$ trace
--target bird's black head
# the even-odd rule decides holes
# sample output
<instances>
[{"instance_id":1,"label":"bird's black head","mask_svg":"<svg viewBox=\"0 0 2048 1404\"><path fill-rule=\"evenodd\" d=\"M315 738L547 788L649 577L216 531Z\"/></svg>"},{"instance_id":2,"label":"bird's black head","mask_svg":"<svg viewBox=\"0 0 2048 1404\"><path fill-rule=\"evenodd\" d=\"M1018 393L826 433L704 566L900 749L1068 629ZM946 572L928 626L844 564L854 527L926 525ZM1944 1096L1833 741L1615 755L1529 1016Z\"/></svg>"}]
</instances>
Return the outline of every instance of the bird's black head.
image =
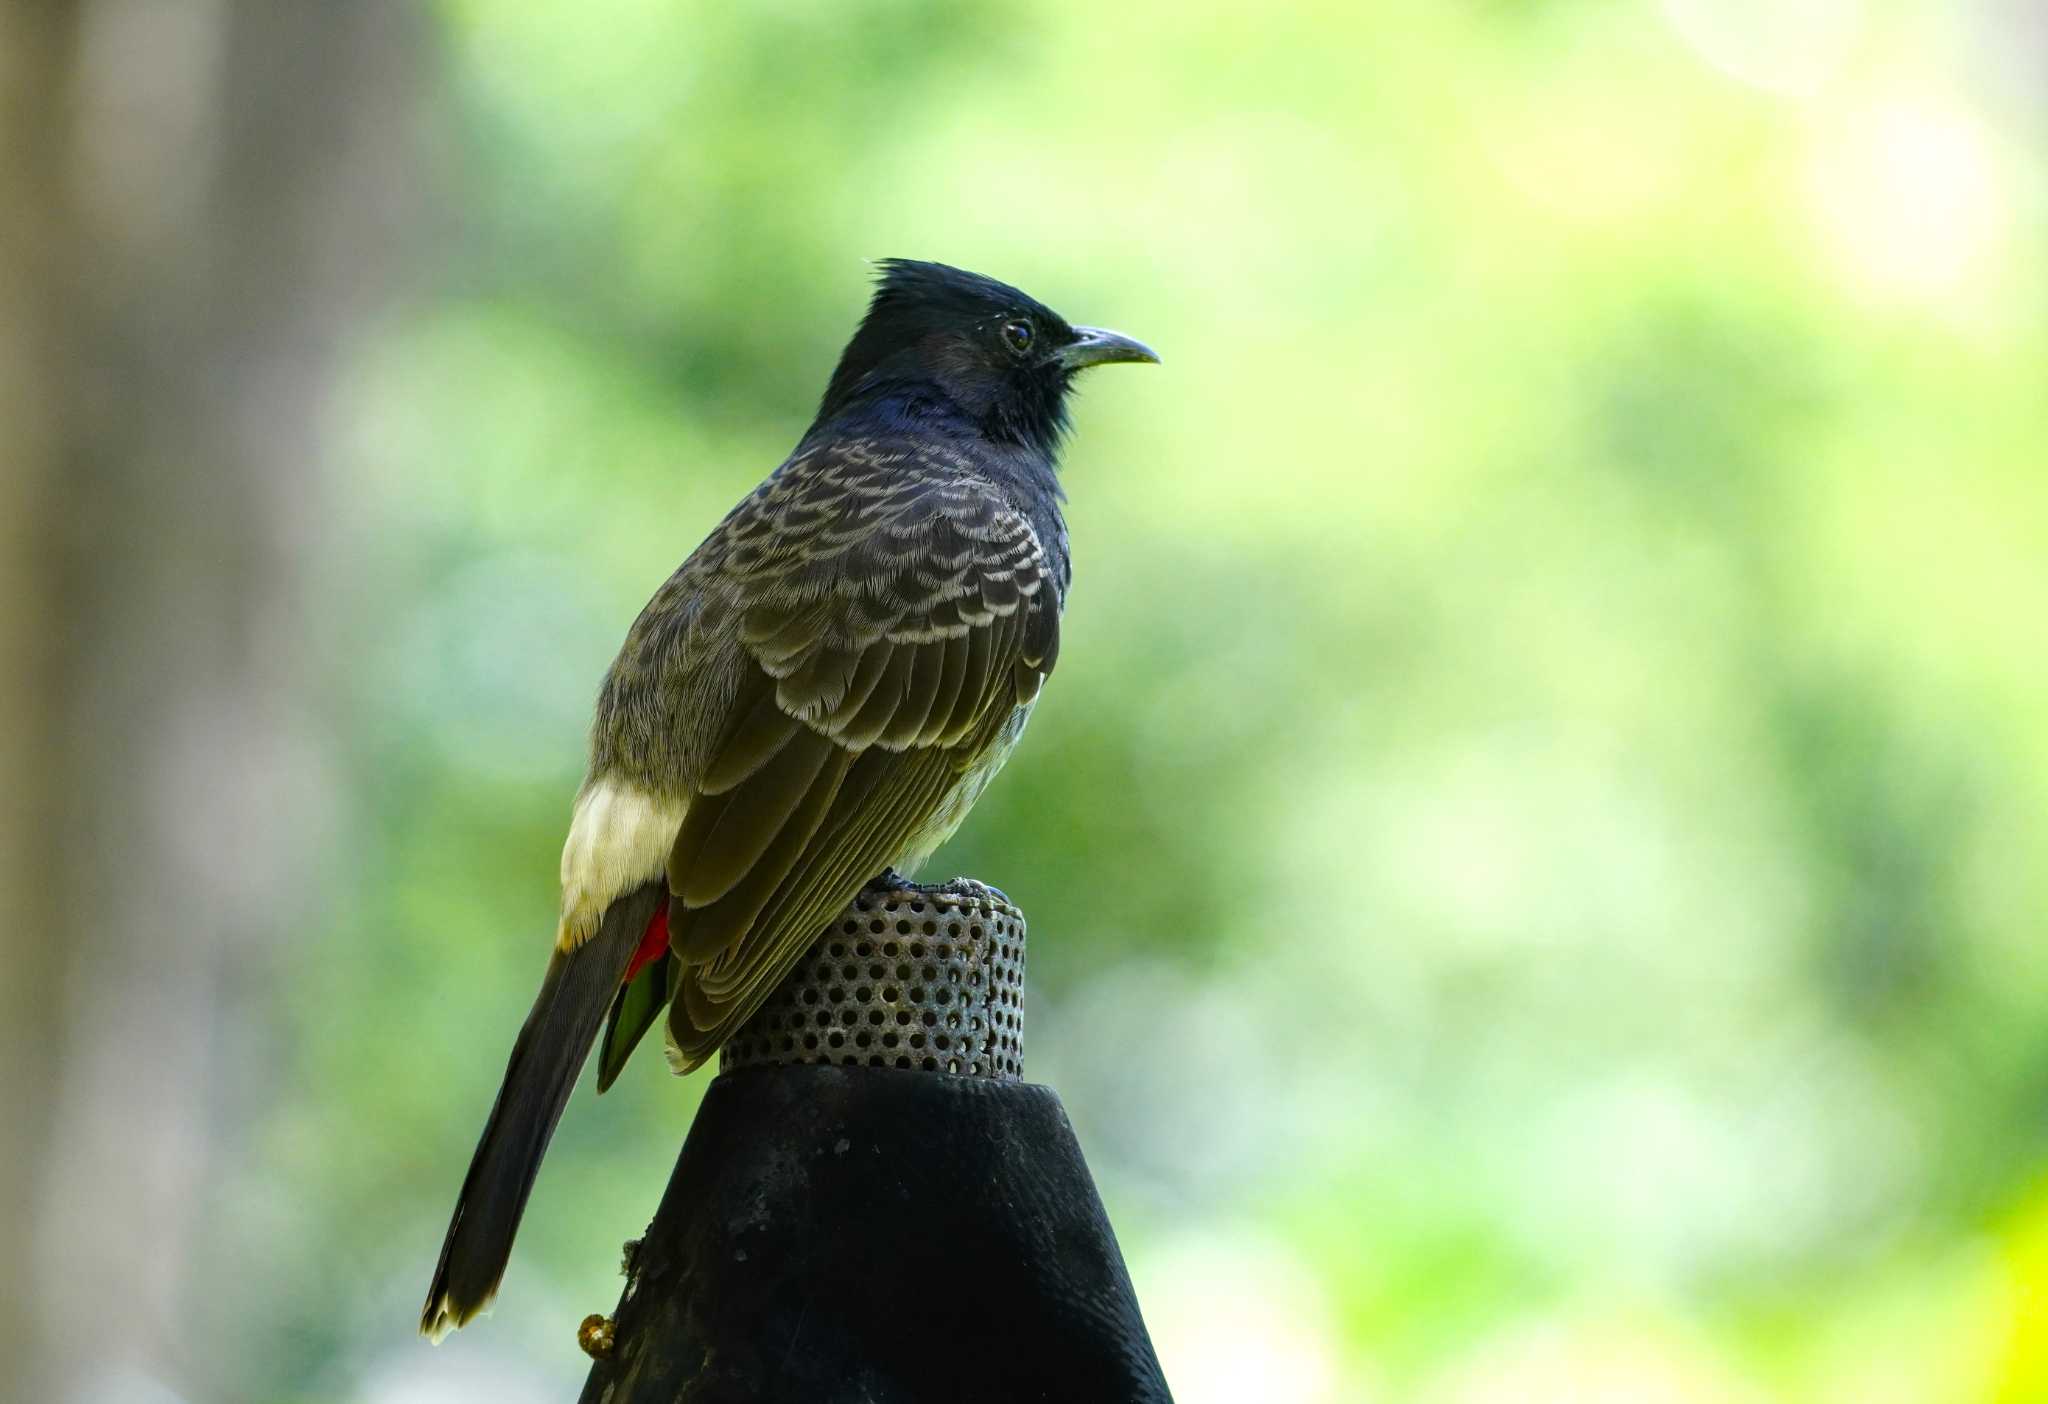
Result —
<instances>
[{"instance_id":1,"label":"bird's black head","mask_svg":"<svg viewBox=\"0 0 2048 1404\"><path fill-rule=\"evenodd\" d=\"M1020 290L990 278L937 263L893 259L885 261L867 316L845 350L819 407L819 425L861 406L911 417L935 413L964 420L992 442L1020 444L1052 456L1067 425L1065 398L1075 376L1088 366L1118 361L1157 362L1157 356L1140 343L1112 332L1075 326Z\"/></svg>"}]
</instances>

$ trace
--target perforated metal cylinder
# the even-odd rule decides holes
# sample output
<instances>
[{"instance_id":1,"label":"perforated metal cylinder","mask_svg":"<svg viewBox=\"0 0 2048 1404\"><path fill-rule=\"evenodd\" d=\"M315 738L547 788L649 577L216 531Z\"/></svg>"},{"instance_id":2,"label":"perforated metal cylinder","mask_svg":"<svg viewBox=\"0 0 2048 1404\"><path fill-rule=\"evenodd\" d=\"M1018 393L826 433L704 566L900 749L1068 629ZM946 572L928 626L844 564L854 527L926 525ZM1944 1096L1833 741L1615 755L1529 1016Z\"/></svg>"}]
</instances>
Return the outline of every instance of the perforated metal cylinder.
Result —
<instances>
[{"instance_id":1,"label":"perforated metal cylinder","mask_svg":"<svg viewBox=\"0 0 2048 1404\"><path fill-rule=\"evenodd\" d=\"M1025 921L1020 911L994 890L963 879L940 886L865 890L818 941L764 1005L722 1048L720 1073L751 1067L819 1063L918 1070L1010 1082L1022 1079Z\"/></svg>"}]
</instances>

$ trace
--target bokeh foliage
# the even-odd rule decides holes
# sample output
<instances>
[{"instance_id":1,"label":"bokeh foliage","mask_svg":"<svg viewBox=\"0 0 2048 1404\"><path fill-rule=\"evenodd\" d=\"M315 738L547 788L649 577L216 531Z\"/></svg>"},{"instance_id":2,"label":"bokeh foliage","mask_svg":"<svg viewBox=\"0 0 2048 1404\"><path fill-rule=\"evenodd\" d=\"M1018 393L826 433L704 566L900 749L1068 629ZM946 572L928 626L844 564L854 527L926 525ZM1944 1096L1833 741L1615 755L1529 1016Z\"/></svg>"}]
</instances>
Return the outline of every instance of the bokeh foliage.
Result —
<instances>
[{"instance_id":1,"label":"bokeh foliage","mask_svg":"<svg viewBox=\"0 0 2048 1404\"><path fill-rule=\"evenodd\" d=\"M559 842L596 680L639 603L795 438L864 297L864 257L933 256L1010 278L1067 312L1144 336L1167 364L1090 380L1067 468L1078 571L1060 667L1020 754L938 866L1003 885L1033 921L1032 1073L1061 1087L1103 1183L1183 1404L1226 1399L2015 1399L2047 1393L2048 889L2048 501L2039 86L2005 56L2015 7L1896 4L1185 4L529 5L443 0L433 119L446 185L432 267L359 357L332 410L353 474L333 539L330 716L349 761L326 930L292 950L273 1032L290 1051L271 1110L221 1194L220 1268L252 1398L566 1398L574 1321L616 1296L614 1246L646 1222L700 1088L646 1059L602 1103L580 1096L556 1140L498 1313L425 1364L405 1337L449 1200L543 957Z\"/></svg>"}]
</instances>

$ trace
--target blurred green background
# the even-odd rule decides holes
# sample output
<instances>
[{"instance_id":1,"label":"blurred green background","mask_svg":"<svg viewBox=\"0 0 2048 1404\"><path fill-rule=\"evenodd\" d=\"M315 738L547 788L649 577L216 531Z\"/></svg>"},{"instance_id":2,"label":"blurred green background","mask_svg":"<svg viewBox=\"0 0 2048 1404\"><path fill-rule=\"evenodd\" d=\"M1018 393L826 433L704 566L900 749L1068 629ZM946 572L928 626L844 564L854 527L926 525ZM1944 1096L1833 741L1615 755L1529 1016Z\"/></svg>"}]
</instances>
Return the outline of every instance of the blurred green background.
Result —
<instances>
[{"instance_id":1,"label":"blurred green background","mask_svg":"<svg viewBox=\"0 0 2048 1404\"><path fill-rule=\"evenodd\" d=\"M0 638L13 947L8 1024L10 1359L38 1400L542 1403L574 1396L577 1320L617 1299L618 1246L649 1218L702 1085L643 1057L603 1101L579 1093L554 1144L496 1314L431 1351L411 1331L448 1209L551 933L556 862L597 678L652 587L797 439L882 255L938 258L1013 280L1067 314L1143 336L1166 364L1089 380L1066 467L1077 569L1059 671L1012 765L934 868L1002 885L1032 920L1029 1074L1061 1090L1095 1169L1180 1402L2048 1400L2048 420L2048 20L2006 0L1392 0L1368 5L491 3L81 0L0 21L11 252L0 293L0 461L9 462Z\"/></svg>"}]
</instances>

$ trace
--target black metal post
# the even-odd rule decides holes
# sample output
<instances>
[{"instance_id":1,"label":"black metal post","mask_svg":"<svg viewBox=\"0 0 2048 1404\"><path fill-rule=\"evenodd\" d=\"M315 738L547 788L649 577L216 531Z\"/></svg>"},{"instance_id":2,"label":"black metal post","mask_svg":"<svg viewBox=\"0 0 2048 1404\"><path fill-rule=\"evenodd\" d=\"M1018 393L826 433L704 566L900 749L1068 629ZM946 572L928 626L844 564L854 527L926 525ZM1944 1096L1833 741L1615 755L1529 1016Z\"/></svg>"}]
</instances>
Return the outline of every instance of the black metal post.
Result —
<instances>
[{"instance_id":1,"label":"black metal post","mask_svg":"<svg viewBox=\"0 0 2048 1404\"><path fill-rule=\"evenodd\" d=\"M990 889L963 885L866 893L747 1029L738 1054L708 1089L653 1224L628 1254L627 1285L582 1395L585 1404L938 1404L1062 1401L1066 1404L1171 1404L1118 1248L1063 1107L1050 1089L1021 1082L1022 918Z\"/></svg>"}]
</instances>

